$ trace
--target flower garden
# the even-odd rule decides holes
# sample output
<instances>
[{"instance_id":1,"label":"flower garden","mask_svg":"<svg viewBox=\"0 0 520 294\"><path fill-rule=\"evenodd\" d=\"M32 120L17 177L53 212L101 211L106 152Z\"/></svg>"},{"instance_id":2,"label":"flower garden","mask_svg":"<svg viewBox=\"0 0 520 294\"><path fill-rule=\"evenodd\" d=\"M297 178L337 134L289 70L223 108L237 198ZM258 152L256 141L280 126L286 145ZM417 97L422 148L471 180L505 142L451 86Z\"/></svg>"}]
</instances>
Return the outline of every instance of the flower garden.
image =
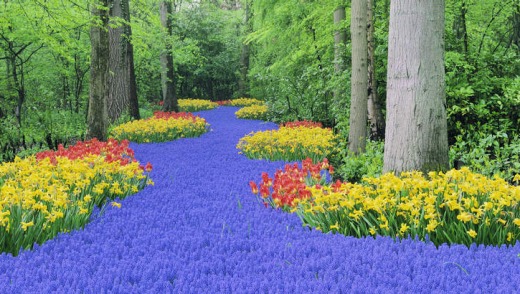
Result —
<instances>
[{"instance_id":1,"label":"flower garden","mask_svg":"<svg viewBox=\"0 0 520 294\"><path fill-rule=\"evenodd\" d=\"M240 120L235 117L236 107L222 107L198 113L213 129L197 138L142 144L110 141L104 147L95 142L80 143L77 147L39 154L1 167L2 207L13 211L1 216L20 237L55 232L55 237L15 257L5 253L0 256L0 293L36 292L113 292L122 293L205 292L246 293L269 292L291 293L366 292L516 292L520 282L520 254L518 218L519 189L498 178L488 179L466 170L431 175L427 178L413 173L397 177L387 175L357 183L330 182L330 175L334 170L324 158L328 152L316 153L313 159L298 158L301 163L289 163L281 157L253 160L236 150L238 141L252 137L251 131L273 135L275 129L283 135L275 142L286 142L291 129L298 129L297 135L315 131L313 142L320 143L328 135L321 126L308 122L287 124L282 127L256 120ZM149 167L140 167L136 160L154 165L150 176L156 184L146 186ZM61 224L76 223L76 219L63 211L90 222L68 228ZM5 189L17 189L4 200ZM251 153L251 158L264 157L259 153ZM129 197L123 191L138 191ZM95 208L102 204L102 215ZM31 197L21 199L23 192ZM36 229L45 224L46 230ZM251 148L257 141L249 141ZM251 187L258 197L251 195Z\"/></svg>"}]
</instances>

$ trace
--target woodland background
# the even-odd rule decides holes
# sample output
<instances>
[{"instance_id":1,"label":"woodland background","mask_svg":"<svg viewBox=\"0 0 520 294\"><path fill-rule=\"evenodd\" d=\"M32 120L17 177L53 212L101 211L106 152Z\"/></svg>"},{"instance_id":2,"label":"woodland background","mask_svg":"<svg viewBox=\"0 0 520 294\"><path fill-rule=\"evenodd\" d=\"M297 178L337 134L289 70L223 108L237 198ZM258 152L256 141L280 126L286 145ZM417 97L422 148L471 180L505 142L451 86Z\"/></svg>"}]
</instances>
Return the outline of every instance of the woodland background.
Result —
<instances>
[{"instance_id":1,"label":"woodland background","mask_svg":"<svg viewBox=\"0 0 520 294\"><path fill-rule=\"evenodd\" d=\"M132 44L137 99L140 118L149 116L163 98L161 76L166 74L160 57L171 52L173 67L174 93L179 98L201 98L216 101L240 97L255 97L265 100L270 108L269 119L276 122L305 119L322 122L325 126L332 127L345 138L343 152L336 159L340 174L345 178L355 180L364 175L374 175L380 172L382 163L384 128L372 132L366 153L353 156L346 148L349 129L351 43L349 34L350 20L350 1L255 0L229 1L186 1L124 0L119 2L124 8L120 17L111 17L109 24L112 30L122 29L118 42L112 39L111 48L125 48L125 42ZM86 134L90 73L90 30L101 21L92 14L94 0L5 0L0 5L0 161L10 161L17 155L22 156L84 139ZM453 167L467 165L486 175L500 174L509 179L520 170L520 140L518 136L520 119L520 0L446 0L445 50L446 89L450 162ZM390 15L389 0L373 0L370 5L372 9L373 61L368 64L375 77L371 92L384 117L385 107L389 20ZM339 31L346 35L340 74L335 56L334 34ZM108 113L112 124L128 121L134 116L128 108L120 112ZM167 1L172 7L169 27L161 23L161 7ZM346 20L335 24L332 14L340 4L346 7Z\"/></svg>"}]
</instances>

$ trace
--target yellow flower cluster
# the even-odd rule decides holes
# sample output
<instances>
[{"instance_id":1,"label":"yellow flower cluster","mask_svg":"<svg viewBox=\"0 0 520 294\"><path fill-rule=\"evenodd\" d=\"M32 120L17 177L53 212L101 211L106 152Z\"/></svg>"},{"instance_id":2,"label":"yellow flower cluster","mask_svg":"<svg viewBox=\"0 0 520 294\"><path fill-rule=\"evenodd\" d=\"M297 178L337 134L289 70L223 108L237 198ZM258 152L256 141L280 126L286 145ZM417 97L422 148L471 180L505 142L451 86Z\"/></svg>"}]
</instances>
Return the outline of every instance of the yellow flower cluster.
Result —
<instances>
[{"instance_id":1,"label":"yellow flower cluster","mask_svg":"<svg viewBox=\"0 0 520 294\"><path fill-rule=\"evenodd\" d=\"M130 141L141 143L156 142L161 142L173 140L186 137L196 137L206 132L209 125L207 123L203 118L198 117L188 118L181 117L165 119L153 117L145 120L135 120L115 127L111 132L111 137L120 140L126 139Z\"/></svg>"},{"instance_id":2,"label":"yellow flower cluster","mask_svg":"<svg viewBox=\"0 0 520 294\"><path fill-rule=\"evenodd\" d=\"M250 119L265 120L268 111L268 107L265 105L253 105L251 106L247 106L242 108L235 112L236 117L242 119Z\"/></svg>"},{"instance_id":3,"label":"yellow flower cluster","mask_svg":"<svg viewBox=\"0 0 520 294\"><path fill-rule=\"evenodd\" d=\"M72 160L65 157L56 157L56 164L51 163L49 157L39 161L33 156L22 159L16 158L14 162L0 164L0 250L16 255L20 248L31 248L35 242L39 244L52 238L60 232L66 232L83 227L87 222L94 206L103 206L107 199L123 198L143 188L147 182L147 178L139 166L139 162L133 162L123 165L118 161L107 162L103 156L91 155L81 159Z\"/></svg>"},{"instance_id":4,"label":"yellow flower cluster","mask_svg":"<svg viewBox=\"0 0 520 294\"><path fill-rule=\"evenodd\" d=\"M291 161L298 160L302 160L308 157L317 162L327 157L335 151L335 142L336 138L331 129L315 127L310 128L301 126L292 128L282 127L277 130L271 130L258 132L249 134L239 140L237 147L241 152L250 158L258 159L281 160Z\"/></svg>"},{"instance_id":5,"label":"yellow flower cluster","mask_svg":"<svg viewBox=\"0 0 520 294\"><path fill-rule=\"evenodd\" d=\"M232 106L241 106L239 107L258 105L264 105L264 102L260 100L253 98L237 98L232 100L228 103Z\"/></svg>"},{"instance_id":6,"label":"yellow flower cluster","mask_svg":"<svg viewBox=\"0 0 520 294\"><path fill-rule=\"evenodd\" d=\"M294 209L308 225L319 228L323 231L333 230L347 235L360 236L381 234L396 237L416 236L424 240L428 234L430 240L437 245L444 243L457 243L469 245L473 243L491 245L514 244L520 236L520 187L511 185L499 177L490 179L464 168L460 170L451 170L446 173L429 173L427 178L418 172L403 173L400 177L388 173L378 178L365 178L362 184L342 183L338 182L330 186L308 188L313 196L309 199L299 200L298 207Z\"/></svg>"},{"instance_id":7,"label":"yellow flower cluster","mask_svg":"<svg viewBox=\"0 0 520 294\"><path fill-rule=\"evenodd\" d=\"M179 111L184 112L192 112L204 110L208 110L216 108L219 105L216 103L208 100L198 99L178 99L178 101Z\"/></svg>"}]
</instances>

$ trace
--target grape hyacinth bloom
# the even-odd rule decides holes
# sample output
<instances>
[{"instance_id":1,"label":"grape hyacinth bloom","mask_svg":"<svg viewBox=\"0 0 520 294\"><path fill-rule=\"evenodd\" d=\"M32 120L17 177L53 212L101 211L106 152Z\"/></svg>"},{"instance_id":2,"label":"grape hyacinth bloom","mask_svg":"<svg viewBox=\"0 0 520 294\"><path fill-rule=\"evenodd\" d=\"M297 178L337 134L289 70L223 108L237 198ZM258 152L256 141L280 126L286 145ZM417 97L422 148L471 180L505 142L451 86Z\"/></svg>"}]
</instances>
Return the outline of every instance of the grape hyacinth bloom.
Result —
<instances>
[{"instance_id":1,"label":"grape hyacinth bloom","mask_svg":"<svg viewBox=\"0 0 520 294\"><path fill-rule=\"evenodd\" d=\"M121 207L108 205L101 214L98 210L84 229L64 234L16 257L6 254L0 255L0 293L272 293L379 293L390 292L511 293L520 290L520 244L510 247L443 245L437 248L432 244L410 239L395 241L387 237L357 239L337 234L326 234L303 227L297 215L265 207L251 193L249 182L257 179L262 172L272 173L286 164L280 161L251 160L239 154L235 147L239 139L250 132L278 128L275 124L252 120L239 120L234 117L237 107L220 107L214 110L198 112L211 124L211 131L198 138L185 138L165 143L131 144L139 161L151 163L154 168L150 175L155 184L119 202Z\"/></svg>"}]
</instances>

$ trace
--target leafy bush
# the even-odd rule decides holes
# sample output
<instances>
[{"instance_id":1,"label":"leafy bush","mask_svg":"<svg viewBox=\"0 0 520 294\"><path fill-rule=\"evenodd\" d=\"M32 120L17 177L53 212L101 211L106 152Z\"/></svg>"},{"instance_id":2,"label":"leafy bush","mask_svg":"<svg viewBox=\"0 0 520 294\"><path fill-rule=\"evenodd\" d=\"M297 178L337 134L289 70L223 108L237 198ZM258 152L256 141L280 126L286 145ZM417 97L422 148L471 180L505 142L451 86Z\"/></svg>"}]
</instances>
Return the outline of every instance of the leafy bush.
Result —
<instances>
[{"instance_id":1,"label":"leafy bush","mask_svg":"<svg viewBox=\"0 0 520 294\"><path fill-rule=\"evenodd\" d=\"M155 142L162 142L187 137L198 137L207 131L209 124L202 118L189 113L159 112L155 112L153 117L148 119L132 121L118 126L111 130L110 134L114 138L120 140L124 139L140 143Z\"/></svg>"},{"instance_id":2,"label":"leafy bush","mask_svg":"<svg viewBox=\"0 0 520 294\"><path fill-rule=\"evenodd\" d=\"M340 151L340 164L337 170L336 176L344 180L352 182L358 182L364 177L376 177L382 175L383 161L384 142L380 142L368 140L365 153L360 154L358 155L352 154L346 149Z\"/></svg>"}]
</instances>

